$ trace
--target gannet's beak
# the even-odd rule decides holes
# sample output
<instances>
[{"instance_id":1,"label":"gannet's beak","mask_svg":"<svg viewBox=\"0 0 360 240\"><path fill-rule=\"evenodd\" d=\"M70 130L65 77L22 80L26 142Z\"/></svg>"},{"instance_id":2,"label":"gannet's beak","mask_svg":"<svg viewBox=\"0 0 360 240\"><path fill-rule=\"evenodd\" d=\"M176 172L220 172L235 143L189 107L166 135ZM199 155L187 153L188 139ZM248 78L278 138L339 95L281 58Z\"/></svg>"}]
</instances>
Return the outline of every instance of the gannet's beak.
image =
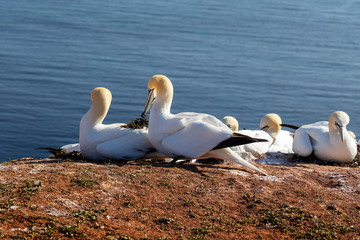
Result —
<instances>
[{"instance_id":1,"label":"gannet's beak","mask_svg":"<svg viewBox=\"0 0 360 240\"><path fill-rule=\"evenodd\" d=\"M346 129L343 127L341 127L340 132L340 136L343 143L344 141L344 136Z\"/></svg>"},{"instance_id":2,"label":"gannet's beak","mask_svg":"<svg viewBox=\"0 0 360 240\"><path fill-rule=\"evenodd\" d=\"M344 142L344 136L346 129L345 127L341 126L336 122L335 121L335 125L339 132L341 139L342 142Z\"/></svg>"},{"instance_id":3,"label":"gannet's beak","mask_svg":"<svg viewBox=\"0 0 360 240\"><path fill-rule=\"evenodd\" d=\"M156 97L154 95L154 88L152 89L148 89L148 94L146 103L144 108L144 112L140 115L143 117L145 117L146 114L149 109L153 103Z\"/></svg>"}]
</instances>

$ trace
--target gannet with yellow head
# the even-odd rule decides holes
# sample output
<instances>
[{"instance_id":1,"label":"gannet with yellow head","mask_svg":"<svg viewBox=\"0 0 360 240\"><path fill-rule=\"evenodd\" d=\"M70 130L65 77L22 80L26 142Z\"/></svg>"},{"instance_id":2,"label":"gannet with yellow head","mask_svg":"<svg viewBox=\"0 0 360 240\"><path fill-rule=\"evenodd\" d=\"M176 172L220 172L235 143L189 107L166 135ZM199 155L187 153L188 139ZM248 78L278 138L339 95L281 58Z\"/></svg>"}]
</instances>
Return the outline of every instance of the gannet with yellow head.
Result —
<instances>
[{"instance_id":1,"label":"gannet with yellow head","mask_svg":"<svg viewBox=\"0 0 360 240\"><path fill-rule=\"evenodd\" d=\"M328 121L323 121L301 126L300 128L296 130L293 145L293 149L296 154L306 157L314 153L317 158L321 160L335 162L349 162L353 161L357 153L357 147L353 137L349 133L346 128L350 120L349 116L344 111L337 111L332 113Z\"/></svg>"},{"instance_id":2,"label":"gannet with yellow head","mask_svg":"<svg viewBox=\"0 0 360 240\"><path fill-rule=\"evenodd\" d=\"M292 147L293 143L294 134L291 132L284 130L282 130L282 121L279 115L275 113L271 113L264 115L260 122L260 124L259 128L264 131L268 133L273 139L273 144L270 146L268 151L270 152L293 153ZM297 126L283 124L287 126L295 127Z\"/></svg>"},{"instance_id":3,"label":"gannet with yellow head","mask_svg":"<svg viewBox=\"0 0 360 240\"><path fill-rule=\"evenodd\" d=\"M173 86L169 78L163 75L155 75L148 81L148 95L143 115L143 117L153 104L150 112L149 127L149 137L150 141L155 148L162 153L175 159L186 158L194 159L197 158L208 158L210 157L233 161L248 168L265 174L263 171L246 161L242 159L228 147L237 145L266 140L256 139L243 135L234 133L223 123L218 119L211 115L201 113L189 112L174 114L170 112L173 96Z\"/></svg>"},{"instance_id":4,"label":"gannet with yellow head","mask_svg":"<svg viewBox=\"0 0 360 240\"><path fill-rule=\"evenodd\" d=\"M103 122L108 112L112 99L112 94L108 89L101 87L96 87L91 93L92 106L82 118L80 122L80 126L79 139L81 152L88 158L92 160L104 160L108 159L121 160L134 160L140 158L146 158L145 154L155 151L148 138L148 133L146 129L131 129L122 127L123 123L115 123L107 125L103 124Z\"/></svg>"}]
</instances>

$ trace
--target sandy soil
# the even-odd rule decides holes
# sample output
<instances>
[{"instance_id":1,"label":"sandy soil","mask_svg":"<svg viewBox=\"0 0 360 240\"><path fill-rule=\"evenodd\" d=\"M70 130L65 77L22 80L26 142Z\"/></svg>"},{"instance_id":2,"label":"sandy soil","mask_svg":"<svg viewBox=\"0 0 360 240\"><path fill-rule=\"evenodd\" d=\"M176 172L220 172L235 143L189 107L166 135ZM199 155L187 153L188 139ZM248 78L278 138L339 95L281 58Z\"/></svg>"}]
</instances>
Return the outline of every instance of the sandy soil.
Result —
<instances>
[{"instance_id":1,"label":"sandy soil","mask_svg":"<svg viewBox=\"0 0 360 240\"><path fill-rule=\"evenodd\" d=\"M189 163L181 164L174 164L143 162L130 162L126 164L106 163L99 164L72 160L23 158L0 164L0 236L5 239L198 239L360 239L360 166L339 166L295 161L256 163L256 165L268 172L270 176L262 176L232 163L212 164Z\"/></svg>"}]
</instances>

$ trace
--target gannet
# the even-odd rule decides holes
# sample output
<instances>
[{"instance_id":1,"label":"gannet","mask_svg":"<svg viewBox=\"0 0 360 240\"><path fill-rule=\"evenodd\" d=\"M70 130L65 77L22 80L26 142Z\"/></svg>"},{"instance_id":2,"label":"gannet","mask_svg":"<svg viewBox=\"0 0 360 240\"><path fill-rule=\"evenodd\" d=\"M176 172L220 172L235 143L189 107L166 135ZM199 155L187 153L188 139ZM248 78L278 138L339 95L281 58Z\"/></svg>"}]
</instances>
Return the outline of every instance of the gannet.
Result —
<instances>
[{"instance_id":1,"label":"gannet","mask_svg":"<svg viewBox=\"0 0 360 240\"><path fill-rule=\"evenodd\" d=\"M286 124L282 124L282 121L279 115L274 113L270 113L265 115L264 115L260 122L260 124L259 128L264 131L268 133L274 140L272 145L270 146L268 151L270 152L293 153L292 147L293 143L294 134L291 132L284 130L281 129L281 126L288 126L293 128L297 126L295 126Z\"/></svg>"},{"instance_id":2,"label":"gannet","mask_svg":"<svg viewBox=\"0 0 360 240\"><path fill-rule=\"evenodd\" d=\"M122 127L123 123L115 123L107 125L103 124L103 121L106 116L110 106L112 98L112 94L108 89L101 87L96 87L91 93L92 106L86 114L81 118L80 125L79 139L81 152L88 158L95 161L110 159L119 160L134 160L144 156L147 153L155 151L148 138L148 133L146 129L131 129Z\"/></svg>"},{"instance_id":3,"label":"gannet","mask_svg":"<svg viewBox=\"0 0 360 240\"><path fill-rule=\"evenodd\" d=\"M261 158L269 149L274 140L273 139L267 132L260 130L238 130L238 126L239 126L238 122L234 117L230 116L226 116L223 118L223 122L233 131L242 134L255 138L267 139L267 142L257 142L243 145L235 146L231 147L232 150L237 153L243 158L246 160L253 160L257 158Z\"/></svg>"},{"instance_id":4,"label":"gannet","mask_svg":"<svg viewBox=\"0 0 360 240\"><path fill-rule=\"evenodd\" d=\"M169 157L173 157L175 161L180 158L188 158L192 159L199 158L210 158L210 157L233 161L248 168L265 174L263 171L246 161L242 159L228 147L231 146L259 141L267 141L260 139L256 139L243 135L234 133L223 123L218 119L211 115L202 113L188 112L173 114L170 112L173 96L173 86L170 80L164 75L155 75L148 81L148 95L144 110L143 117L152 105L153 106L150 112L149 129L149 139L153 146L159 151Z\"/></svg>"},{"instance_id":5,"label":"gannet","mask_svg":"<svg viewBox=\"0 0 360 240\"><path fill-rule=\"evenodd\" d=\"M293 145L293 149L296 154L306 157L313 153L320 160L336 162L352 162L357 153L357 147L352 136L347 131L346 127L350 120L348 115L342 111L337 111L332 113L328 121L323 121L301 126L300 128L296 130Z\"/></svg>"}]
</instances>

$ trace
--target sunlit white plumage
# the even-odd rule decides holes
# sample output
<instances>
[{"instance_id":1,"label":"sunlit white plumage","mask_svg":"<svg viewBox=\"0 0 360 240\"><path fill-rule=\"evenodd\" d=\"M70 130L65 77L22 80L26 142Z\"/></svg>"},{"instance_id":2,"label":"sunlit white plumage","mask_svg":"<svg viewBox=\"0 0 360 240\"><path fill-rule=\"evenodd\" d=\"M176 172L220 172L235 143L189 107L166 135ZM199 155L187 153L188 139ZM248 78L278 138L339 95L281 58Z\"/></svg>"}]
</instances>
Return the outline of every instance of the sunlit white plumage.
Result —
<instances>
[{"instance_id":1,"label":"sunlit white plumage","mask_svg":"<svg viewBox=\"0 0 360 240\"><path fill-rule=\"evenodd\" d=\"M268 152L270 146L272 145L273 141L272 137L266 132L261 130L238 130L238 126L239 126L238 122L234 117L230 116L224 116L223 121L232 131L249 136L255 138L267 139L267 142L258 142L242 145L235 146L231 147L232 150L237 153L243 158L246 160L251 160L263 157L261 156L267 152Z\"/></svg>"},{"instance_id":2,"label":"sunlit white plumage","mask_svg":"<svg viewBox=\"0 0 360 240\"><path fill-rule=\"evenodd\" d=\"M144 156L145 154L154 149L151 144L148 138L148 132L144 129L131 129L122 127L123 123L115 123L107 125L103 124L103 121L106 116L110 106L112 98L111 92L107 88L98 87L93 90L91 94L91 98L93 102L91 107L87 113L81 118L79 138L81 152L88 158L92 160L103 160L107 159L128 160L134 160Z\"/></svg>"},{"instance_id":3,"label":"sunlit white plumage","mask_svg":"<svg viewBox=\"0 0 360 240\"><path fill-rule=\"evenodd\" d=\"M319 160L338 162L351 162L355 157L357 152L357 148L353 137L349 133L346 128L350 120L348 115L345 112L337 111L330 115L329 121L323 121L303 126L296 130L293 145L293 149L296 154L306 157L313 153Z\"/></svg>"},{"instance_id":4,"label":"sunlit white plumage","mask_svg":"<svg viewBox=\"0 0 360 240\"><path fill-rule=\"evenodd\" d=\"M153 146L158 150L168 156L176 158L181 157L190 158L213 157L236 162L246 167L260 172L266 174L250 163L240 158L229 148L225 148L214 150L213 149L225 140L232 139L233 133L229 128L218 119L211 115L199 113L184 113L174 114L170 113L173 96L173 86L170 80L165 75L155 75L149 81L148 86L149 92L147 102L145 106L144 115L153 103L150 114L149 127L149 138Z\"/></svg>"},{"instance_id":5,"label":"sunlit white plumage","mask_svg":"<svg viewBox=\"0 0 360 240\"><path fill-rule=\"evenodd\" d=\"M274 139L273 143L269 148L268 152L294 153L293 152L292 148L293 142L294 134L291 132L284 130L281 129L282 120L281 119L279 115L274 113L270 113L265 115L264 115L260 122L260 129L265 131L266 132Z\"/></svg>"}]
</instances>

